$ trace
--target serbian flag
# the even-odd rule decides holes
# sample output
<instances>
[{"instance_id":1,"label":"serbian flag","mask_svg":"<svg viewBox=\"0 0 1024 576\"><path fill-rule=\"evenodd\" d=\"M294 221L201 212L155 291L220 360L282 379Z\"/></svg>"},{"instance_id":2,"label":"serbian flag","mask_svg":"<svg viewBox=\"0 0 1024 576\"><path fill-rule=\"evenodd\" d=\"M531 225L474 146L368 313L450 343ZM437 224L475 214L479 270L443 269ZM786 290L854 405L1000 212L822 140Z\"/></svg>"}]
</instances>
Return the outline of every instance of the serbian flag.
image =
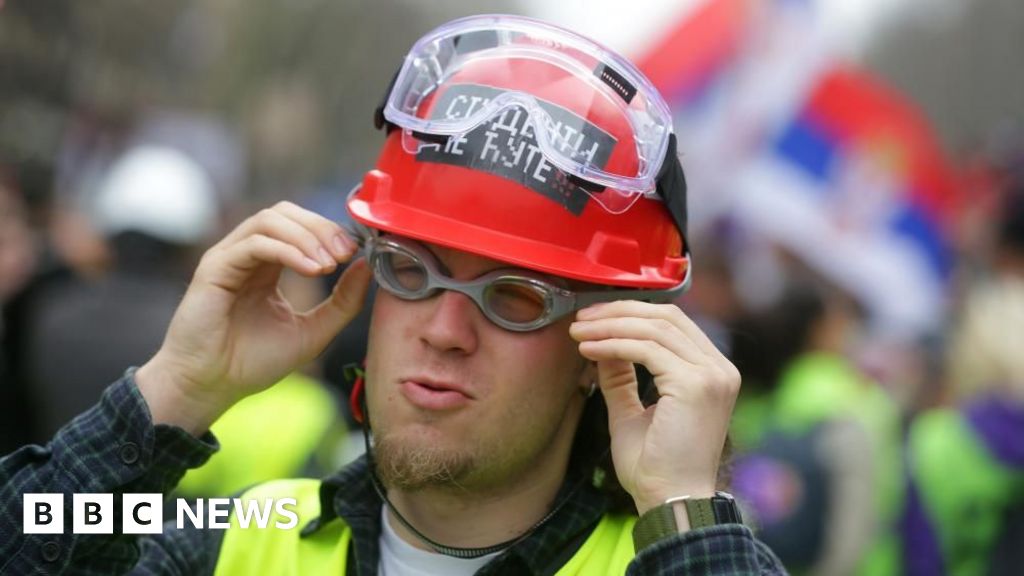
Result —
<instances>
[{"instance_id":1,"label":"serbian flag","mask_svg":"<svg viewBox=\"0 0 1024 576\"><path fill-rule=\"evenodd\" d=\"M913 105L867 73L850 66L836 65L821 76L798 112L769 139L763 153L736 170L733 212L740 221L786 246L866 303L876 328L891 334L909 337L942 329L952 262L949 233L956 207L954 176L925 119Z\"/></svg>"},{"instance_id":2,"label":"serbian flag","mask_svg":"<svg viewBox=\"0 0 1024 576\"><path fill-rule=\"evenodd\" d=\"M805 0L708 0L667 27L637 58L637 63L669 101L675 115L676 132L691 190L690 215L694 229L732 212L733 177L737 169L762 155L768 138L790 119L821 72L831 61L825 56L830 53L812 2Z\"/></svg>"},{"instance_id":3,"label":"serbian flag","mask_svg":"<svg viewBox=\"0 0 1024 576\"><path fill-rule=\"evenodd\" d=\"M715 0L707 2L675 23L637 59L637 64L667 100L678 105L683 105L698 98L701 93L736 62L747 30L753 8L749 0Z\"/></svg>"},{"instance_id":4,"label":"serbian flag","mask_svg":"<svg viewBox=\"0 0 1024 576\"><path fill-rule=\"evenodd\" d=\"M875 327L891 334L910 336L939 329L943 324L951 259L948 230L956 207L953 173L925 118L912 103L867 72L834 58L811 3L800 0L712 0L672 27L637 61L677 111L677 130L691 187L691 211L700 230L702 220L725 216L788 248L858 298L868 309Z\"/></svg>"}]
</instances>

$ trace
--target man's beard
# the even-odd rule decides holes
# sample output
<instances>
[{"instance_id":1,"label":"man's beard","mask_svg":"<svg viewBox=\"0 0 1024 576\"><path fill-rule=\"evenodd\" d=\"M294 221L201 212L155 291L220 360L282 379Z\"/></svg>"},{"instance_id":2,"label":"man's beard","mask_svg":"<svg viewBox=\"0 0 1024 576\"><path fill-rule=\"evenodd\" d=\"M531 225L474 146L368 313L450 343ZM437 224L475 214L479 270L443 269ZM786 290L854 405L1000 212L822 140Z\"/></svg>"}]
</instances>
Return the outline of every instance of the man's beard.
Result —
<instances>
[{"instance_id":1,"label":"man's beard","mask_svg":"<svg viewBox=\"0 0 1024 576\"><path fill-rule=\"evenodd\" d=\"M416 491L431 487L462 487L464 481L476 467L476 458L467 450L460 451L432 446L391 434L383 434L374 438L373 449L373 459L376 473L386 487L406 491Z\"/></svg>"}]
</instances>

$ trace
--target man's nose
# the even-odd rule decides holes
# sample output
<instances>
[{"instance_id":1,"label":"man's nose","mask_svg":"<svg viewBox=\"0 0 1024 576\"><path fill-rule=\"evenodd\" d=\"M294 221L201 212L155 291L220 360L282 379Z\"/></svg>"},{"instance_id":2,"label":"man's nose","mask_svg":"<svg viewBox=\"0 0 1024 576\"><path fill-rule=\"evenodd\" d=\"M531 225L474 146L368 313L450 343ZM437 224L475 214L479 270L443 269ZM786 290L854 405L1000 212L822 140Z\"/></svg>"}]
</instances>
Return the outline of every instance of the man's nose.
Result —
<instances>
[{"instance_id":1,"label":"man's nose","mask_svg":"<svg viewBox=\"0 0 1024 576\"><path fill-rule=\"evenodd\" d=\"M430 346L440 351L453 351L469 354L475 351L478 343L477 329L481 321L487 321L473 300L464 294L450 290L443 290L439 295L429 301L432 306L430 314L426 319L421 332L421 339Z\"/></svg>"}]
</instances>

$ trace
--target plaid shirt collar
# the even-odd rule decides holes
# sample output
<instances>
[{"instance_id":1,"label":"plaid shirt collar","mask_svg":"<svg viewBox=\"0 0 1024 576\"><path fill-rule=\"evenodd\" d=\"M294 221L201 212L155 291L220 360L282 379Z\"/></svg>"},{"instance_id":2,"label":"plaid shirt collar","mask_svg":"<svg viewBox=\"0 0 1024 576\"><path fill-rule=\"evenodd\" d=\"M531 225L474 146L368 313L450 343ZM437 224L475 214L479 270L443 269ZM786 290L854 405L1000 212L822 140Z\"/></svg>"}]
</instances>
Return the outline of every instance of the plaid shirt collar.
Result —
<instances>
[{"instance_id":1,"label":"plaid shirt collar","mask_svg":"<svg viewBox=\"0 0 1024 576\"><path fill-rule=\"evenodd\" d=\"M608 499L577 474L566 480L555 499L556 503L568 499L550 520L521 541L517 542L478 573L482 574L525 573L538 575L554 573L573 555L609 507ZM320 489L320 508L323 514L303 528L302 536L307 536L340 517L352 528L354 560L357 574L376 574L379 555L379 537L381 529L381 501L370 480L367 460L364 455L322 482Z\"/></svg>"}]
</instances>

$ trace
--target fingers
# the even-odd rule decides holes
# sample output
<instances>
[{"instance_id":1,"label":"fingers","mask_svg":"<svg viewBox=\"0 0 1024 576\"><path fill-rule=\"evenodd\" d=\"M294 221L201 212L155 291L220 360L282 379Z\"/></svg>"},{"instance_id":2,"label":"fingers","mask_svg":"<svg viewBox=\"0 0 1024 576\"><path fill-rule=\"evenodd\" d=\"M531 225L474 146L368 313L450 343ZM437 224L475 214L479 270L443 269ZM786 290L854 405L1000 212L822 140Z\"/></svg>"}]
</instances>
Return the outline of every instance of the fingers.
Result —
<instances>
[{"instance_id":1,"label":"fingers","mask_svg":"<svg viewBox=\"0 0 1024 576\"><path fill-rule=\"evenodd\" d=\"M264 266L277 267L263 272L268 282L275 282L281 267L287 267L304 276L315 276L332 272L339 262L347 262L358 248L338 224L289 202L280 202L272 208L262 210L239 225L220 242L208 251L200 265L197 276L205 277L226 289L237 290Z\"/></svg>"},{"instance_id":2,"label":"fingers","mask_svg":"<svg viewBox=\"0 0 1024 576\"><path fill-rule=\"evenodd\" d=\"M581 342L579 346L580 353L586 358L596 362L609 361L620 361L643 364L655 376L670 372L674 366L680 359L656 342L649 340L622 338L608 338L600 340Z\"/></svg>"},{"instance_id":3,"label":"fingers","mask_svg":"<svg viewBox=\"0 0 1024 576\"><path fill-rule=\"evenodd\" d=\"M346 261L351 253L355 252L358 248L355 242L341 226L330 220L311 211L302 208L290 202L280 202L273 208L303 226L314 234L321 243L325 247L337 258L342 261Z\"/></svg>"},{"instance_id":4,"label":"fingers","mask_svg":"<svg viewBox=\"0 0 1024 576\"><path fill-rule=\"evenodd\" d=\"M579 341L593 341L614 338L623 338L653 341L690 363L697 364L707 361L704 352L684 333L673 323L663 318L614 317L594 320L574 322L570 328L571 337Z\"/></svg>"},{"instance_id":5,"label":"fingers","mask_svg":"<svg viewBox=\"0 0 1024 576\"><path fill-rule=\"evenodd\" d=\"M347 261L357 248L355 242L351 240L340 226L328 219L289 202L280 202L273 207L262 210L242 223L226 237L222 244L229 245L239 242L254 234L260 234L281 240L297 247L309 258L320 263L324 268L325 273L333 270L338 262Z\"/></svg>"},{"instance_id":6,"label":"fingers","mask_svg":"<svg viewBox=\"0 0 1024 576\"><path fill-rule=\"evenodd\" d=\"M670 323L692 343L702 353L717 364L731 364L701 329L677 306L673 304L654 304L637 301L625 300L591 306L578 312L577 321L591 321L612 318L620 318L625 317L661 320Z\"/></svg>"},{"instance_id":7,"label":"fingers","mask_svg":"<svg viewBox=\"0 0 1024 576\"><path fill-rule=\"evenodd\" d=\"M328 297L316 307L302 316L308 327L311 346L314 352L320 352L337 333L355 317L362 308L368 291L371 275L370 269L365 259L361 258L352 263L344 272Z\"/></svg>"},{"instance_id":8,"label":"fingers","mask_svg":"<svg viewBox=\"0 0 1024 576\"><path fill-rule=\"evenodd\" d=\"M197 277L230 292L238 292L259 269L269 266L274 267L272 280L276 283L277 274L283 266L306 276L316 276L322 273L323 267L320 263L310 258L301 250L289 243L260 234L254 234L226 248L209 251L197 271Z\"/></svg>"},{"instance_id":9,"label":"fingers","mask_svg":"<svg viewBox=\"0 0 1024 576\"><path fill-rule=\"evenodd\" d=\"M618 338L605 340L583 342L579 345L581 354L589 359L599 362L608 361L623 361L642 364L653 374L655 384L660 395L685 399L695 397L734 397L739 388L739 378L712 365L692 365L684 362L655 341Z\"/></svg>"},{"instance_id":10,"label":"fingers","mask_svg":"<svg viewBox=\"0 0 1024 576\"><path fill-rule=\"evenodd\" d=\"M687 389L705 389L712 393L735 394L739 389L740 376L734 365L720 353L698 327L675 305L657 305L633 301L622 301L589 308L579 313L570 328L570 335L580 342L580 354L594 361L625 361L643 364L653 375L660 394L664 396L684 396Z\"/></svg>"}]
</instances>

